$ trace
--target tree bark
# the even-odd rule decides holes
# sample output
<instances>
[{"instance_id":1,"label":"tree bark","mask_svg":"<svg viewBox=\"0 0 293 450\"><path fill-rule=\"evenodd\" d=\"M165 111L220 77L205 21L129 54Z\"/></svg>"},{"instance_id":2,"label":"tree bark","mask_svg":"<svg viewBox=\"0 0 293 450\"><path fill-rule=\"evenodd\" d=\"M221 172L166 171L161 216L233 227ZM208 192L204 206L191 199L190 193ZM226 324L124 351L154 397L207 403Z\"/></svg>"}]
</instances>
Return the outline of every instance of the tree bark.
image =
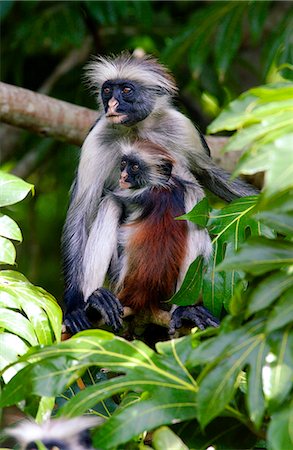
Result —
<instances>
[{"instance_id":1,"label":"tree bark","mask_svg":"<svg viewBox=\"0 0 293 450\"><path fill-rule=\"evenodd\" d=\"M31 91L26 89L0 82L0 120L8 124L23 128L27 130L42 136L50 137L79 146L81 145L90 127L98 117L98 113L90 109L78 106L40 94Z\"/></svg>"}]
</instances>

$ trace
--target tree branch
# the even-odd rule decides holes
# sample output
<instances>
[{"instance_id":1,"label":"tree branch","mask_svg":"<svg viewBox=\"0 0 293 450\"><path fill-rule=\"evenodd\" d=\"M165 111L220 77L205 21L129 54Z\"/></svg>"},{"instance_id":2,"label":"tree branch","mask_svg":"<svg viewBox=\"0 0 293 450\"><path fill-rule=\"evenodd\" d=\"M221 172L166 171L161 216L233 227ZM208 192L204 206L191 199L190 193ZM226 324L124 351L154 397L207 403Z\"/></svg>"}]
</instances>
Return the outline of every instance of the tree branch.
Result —
<instances>
[{"instance_id":1,"label":"tree branch","mask_svg":"<svg viewBox=\"0 0 293 450\"><path fill-rule=\"evenodd\" d=\"M90 109L78 106L40 94L25 89L0 82L0 120L8 124L20 127L43 136L52 137L58 140L65 141L80 146L82 143L90 127L97 119L98 113Z\"/></svg>"}]
</instances>

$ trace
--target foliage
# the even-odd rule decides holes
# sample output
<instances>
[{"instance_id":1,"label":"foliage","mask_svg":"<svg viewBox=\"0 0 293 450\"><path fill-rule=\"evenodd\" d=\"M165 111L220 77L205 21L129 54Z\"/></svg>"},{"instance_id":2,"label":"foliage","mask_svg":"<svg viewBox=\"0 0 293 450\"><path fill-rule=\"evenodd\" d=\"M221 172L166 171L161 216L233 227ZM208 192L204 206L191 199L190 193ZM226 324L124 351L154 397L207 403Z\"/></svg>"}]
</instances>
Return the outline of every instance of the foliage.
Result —
<instances>
[{"instance_id":1,"label":"foliage","mask_svg":"<svg viewBox=\"0 0 293 450\"><path fill-rule=\"evenodd\" d=\"M292 173L292 85L279 75L290 77L290 47L292 12L286 2L87 2L1 2L1 20L5 34L2 45L5 64L2 70L5 81L40 90L57 70L58 74L49 94L66 100L92 106L80 87L79 72L89 53L65 71L58 72L61 63L90 36L93 53L110 53L140 47L161 57L174 70L182 94L180 99L192 118L204 125L208 117L246 88L264 81L279 81L248 90L227 106L209 128L210 132L238 130L230 139L227 150L245 149L234 175L255 173L261 170L265 173L264 189L260 196L241 199L223 207L211 210L206 200L198 205L187 216L200 226L207 226L213 238L214 255L207 269L198 259L191 267L182 288L171 301L187 305L201 291L206 306L219 316L226 310L227 314L218 328L158 344L155 351L142 342L130 342L101 330L84 332L63 343L51 344L60 334L60 312L51 296L28 282L23 275L7 269L0 272L1 331L0 338L9 350L2 361L4 385L1 406L21 403L27 412L40 419L43 413L51 408L53 396L62 397L57 414L71 416L87 412L111 416L94 434L94 446L107 449L150 448L140 442L146 431L155 430L151 445L157 450L170 448L170 442L180 448L206 448L212 445L222 448L264 448L282 450L292 447L293 314L292 305L293 284L292 265L293 210ZM55 281L59 276L59 263L45 261L51 250L55 257L66 206L64 201L76 162L72 147L58 147L50 140L38 140L26 135L21 137L23 145L6 159L6 169L23 167L28 148L39 156L28 173L31 181L38 185L27 227L31 234L40 236L46 257L39 259L29 257L35 242L31 240L23 245L25 258L41 268L37 280L52 275ZM13 210L0 216L1 261L12 266L15 261L15 249L11 240L21 242L21 231L9 216L26 217L26 206L23 202L22 213ZM4 174L1 180L14 182L15 189L4 191L3 206L19 201L31 190L31 186ZM207 116L198 113L199 105L204 106ZM44 284L51 285L50 278L44 278Z\"/></svg>"},{"instance_id":2,"label":"foliage","mask_svg":"<svg viewBox=\"0 0 293 450\"><path fill-rule=\"evenodd\" d=\"M54 298L42 289L33 285L19 272L12 270L0 270L0 371L2 371L2 379L5 384L24 366L18 362L20 356L26 353L30 347L40 344L49 344L60 339L61 327L61 311ZM7 215L0 213L0 265L15 265L16 250L11 240L22 242L21 232L17 224ZM0 207L6 207L21 201L29 192L33 190L33 186L14 176L0 171ZM42 418L47 409L51 409L53 405L51 399L43 399L39 406L38 418Z\"/></svg>"}]
</instances>

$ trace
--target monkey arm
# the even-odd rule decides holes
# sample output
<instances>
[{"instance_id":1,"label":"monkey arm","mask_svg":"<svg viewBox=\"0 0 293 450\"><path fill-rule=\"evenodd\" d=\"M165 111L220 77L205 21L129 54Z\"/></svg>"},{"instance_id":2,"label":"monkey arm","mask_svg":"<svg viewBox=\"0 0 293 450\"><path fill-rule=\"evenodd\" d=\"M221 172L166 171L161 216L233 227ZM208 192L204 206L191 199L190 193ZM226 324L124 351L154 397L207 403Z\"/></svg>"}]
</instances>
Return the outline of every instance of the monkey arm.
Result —
<instances>
[{"instance_id":1,"label":"monkey arm","mask_svg":"<svg viewBox=\"0 0 293 450\"><path fill-rule=\"evenodd\" d=\"M91 227L84 251L83 259L81 264L83 276L80 280L80 284L83 301L75 311L67 310L64 323L66 327L75 333L84 329L91 328L102 320L116 331L121 327L121 317L123 313L123 309L118 299L108 291L102 287L104 283L111 261L117 251L117 231L121 214L121 208L119 204L115 202L112 196L109 194L101 201L97 215Z\"/></svg>"}]
</instances>

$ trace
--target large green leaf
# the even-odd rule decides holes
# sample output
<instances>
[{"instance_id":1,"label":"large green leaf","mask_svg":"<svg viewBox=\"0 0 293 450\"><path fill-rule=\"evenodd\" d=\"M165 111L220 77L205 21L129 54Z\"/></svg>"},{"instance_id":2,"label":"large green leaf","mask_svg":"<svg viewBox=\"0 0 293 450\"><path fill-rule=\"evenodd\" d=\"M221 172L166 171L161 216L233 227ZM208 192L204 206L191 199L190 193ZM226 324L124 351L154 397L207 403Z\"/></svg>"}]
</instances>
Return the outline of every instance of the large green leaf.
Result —
<instances>
[{"instance_id":1,"label":"large green leaf","mask_svg":"<svg viewBox=\"0 0 293 450\"><path fill-rule=\"evenodd\" d=\"M15 376L3 390L1 405L14 404L32 394L46 396L54 396L59 394L90 366L106 367L112 371L121 374L116 378L102 382L81 392L63 407L70 416L90 408L97 402L116 393L130 390L148 393L135 403L120 409L95 433L95 442L98 447L106 449L127 441L137 434L160 425L195 417L196 409L196 398L197 386L193 378L182 362L179 351L182 345L182 339L174 340L164 344L164 354L158 354L141 342L130 342L101 330L94 330L80 333L69 340L52 347L33 349L20 360L31 363ZM185 344L191 352L191 335L185 338Z\"/></svg>"},{"instance_id":2,"label":"large green leaf","mask_svg":"<svg viewBox=\"0 0 293 450\"><path fill-rule=\"evenodd\" d=\"M177 220L188 220L198 225L203 228L206 227L209 217L209 205L208 201L206 197L204 197L201 201L196 204L192 210L185 214L177 218Z\"/></svg>"},{"instance_id":3,"label":"large green leaf","mask_svg":"<svg viewBox=\"0 0 293 450\"><path fill-rule=\"evenodd\" d=\"M0 306L7 308L19 309L25 313L34 328L40 344L48 344L52 343L52 329L56 340L60 340L62 317L62 312L54 297L49 294L42 289L33 285L20 273L13 271L6 270L0 272Z\"/></svg>"},{"instance_id":4,"label":"large green leaf","mask_svg":"<svg viewBox=\"0 0 293 450\"><path fill-rule=\"evenodd\" d=\"M268 320L267 327L268 332L270 332L283 327L287 325L293 323L293 287L291 287L283 294L274 306L273 310L269 314ZM291 281L292 283L292 278Z\"/></svg>"},{"instance_id":5,"label":"large green leaf","mask_svg":"<svg viewBox=\"0 0 293 450\"><path fill-rule=\"evenodd\" d=\"M227 333L219 336L206 344L202 344L191 353L189 364L201 361L203 364L207 357L207 350L210 355L216 355L216 359L208 364L205 369L198 378L199 388L197 399L197 417L203 427L207 425L210 421L221 413L232 399L239 384L241 372L248 363L252 367L259 367L259 369L250 371L251 380L249 384L251 392L249 396L249 407L257 409L251 411L251 418L258 427L264 412L264 407L261 380L261 365L268 350L264 342L265 336L263 332L264 324L259 321L252 321L235 332ZM203 350L201 345L205 345L205 349ZM252 399L253 394L256 398Z\"/></svg>"},{"instance_id":6,"label":"large green leaf","mask_svg":"<svg viewBox=\"0 0 293 450\"><path fill-rule=\"evenodd\" d=\"M293 243L288 241L278 240L273 240L262 237L257 238L251 238L243 245L237 253L226 258L216 269L220 271L223 270L234 271L236 266L239 270L243 270L254 275L258 275L275 270L276 269L287 267L293 264Z\"/></svg>"},{"instance_id":7,"label":"large green leaf","mask_svg":"<svg viewBox=\"0 0 293 450\"><path fill-rule=\"evenodd\" d=\"M14 334L9 333L5 332L1 332L0 335L0 372L2 372L4 368L12 363L17 361L18 357L26 353L29 347L21 338ZM6 384L17 372L23 365L21 362L18 366L11 367L5 371L2 376Z\"/></svg>"},{"instance_id":8,"label":"large green leaf","mask_svg":"<svg viewBox=\"0 0 293 450\"><path fill-rule=\"evenodd\" d=\"M21 232L17 224L8 216L0 213L0 236L18 241L22 241L22 237Z\"/></svg>"},{"instance_id":9,"label":"large green leaf","mask_svg":"<svg viewBox=\"0 0 293 450\"><path fill-rule=\"evenodd\" d=\"M256 212L256 216L260 215L266 212L270 213L274 213L282 215L293 211L293 193L291 188L280 191L277 194L268 198L261 195L258 203Z\"/></svg>"},{"instance_id":10,"label":"large green leaf","mask_svg":"<svg viewBox=\"0 0 293 450\"><path fill-rule=\"evenodd\" d=\"M284 402L288 397L293 385L293 355L292 351L293 345L293 332L289 325L286 329L277 331L271 334L268 339L270 347L270 352L267 356L262 375L263 379L263 388L265 397L271 411L276 411Z\"/></svg>"},{"instance_id":11,"label":"large green leaf","mask_svg":"<svg viewBox=\"0 0 293 450\"><path fill-rule=\"evenodd\" d=\"M272 415L271 421L269 425L268 432L268 441L270 450L283 450L288 449L288 450L293 448L293 429L292 425L293 417L293 400L291 399L287 404L276 413Z\"/></svg>"},{"instance_id":12,"label":"large green leaf","mask_svg":"<svg viewBox=\"0 0 293 450\"><path fill-rule=\"evenodd\" d=\"M10 205L18 202L25 198L30 191L34 192L33 191L33 185L26 182L15 176L2 171L0 171L0 207Z\"/></svg>"},{"instance_id":13,"label":"large green leaf","mask_svg":"<svg viewBox=\"0 0 293 450\"><path fill-rule=\"evenodd\" d=\"M198 257L190 266L187 272L181 287L179 291L175 293L169 301L171 303L178 305L185 306L194 304L198 300L202 285L203 257Z\"/></svg>"},{"instance_id":14,"label":"large green leaf","mask_svg":"<svg viewBox=\"0 0 293 450\"><path fill-rule=\"evenodd\" d=\"M26 341L31 345L37 345L38 342L36 336L35 331L31 323L22 315L18 312L13 311L8 309L0 308L0 327L17 335Z\"/></svg>"},{"instance_id":15,"label":"large green leaf","mask_svg":"<svg viewBox=\"0 0 293 450\"><path fill-rule=\"evenodd\" d=\"M183 442L172 430L167 427L161 427L155 431L153 435L152 444L155 450L164 450L168 449L177 450L188 450L188 448Z\"/></svg>"},{"instance_id":16,"label":"large green leaf","mask_svg":"<svg viewBox=\"0 0 293 450\"><path fill-rule=\"evenodd\" d=\"M228 302L234 293L235 287L238 281L243 275L238 271L242 269L236 265L230 273L218 272L216 267L226 258L232 257L239 248L240 245L247 239L247 235L257 236L266 231L252 216L257 201L257 197L246 197L231 203L219 211L215 210L211 212L210 219L208 223L208 227L211 234L215 236L213 240L214 248L213 256L210 260L207 272L204 276L203 287L203 294L204 304L215 313L219 313L224 299Z\"/></svg>"},{"instance_id":17,"label":"large green leaf","mask_svg":"<svg viewBox=\"0 0 293 450\"><path fill-rule=\"evenodd\" d=\"M268 307L285 291L293 285L293 274L285 271L278 271L271 274L264 278L259 282L254 283L248 295L248 302L246 310L248 316L256 312Z\"/></svg>"},{"instance_id":18,"label":"large green leaf","mask_svg":"<svg viewBox=\"0 0 293 450\"><path fill-rule=\"evenodd\" d=\"M0 236L0 264L6 264L13 265L15 262L16 255L16 251L14 246L10 240Z\"/></svg>"}]
</instances>

